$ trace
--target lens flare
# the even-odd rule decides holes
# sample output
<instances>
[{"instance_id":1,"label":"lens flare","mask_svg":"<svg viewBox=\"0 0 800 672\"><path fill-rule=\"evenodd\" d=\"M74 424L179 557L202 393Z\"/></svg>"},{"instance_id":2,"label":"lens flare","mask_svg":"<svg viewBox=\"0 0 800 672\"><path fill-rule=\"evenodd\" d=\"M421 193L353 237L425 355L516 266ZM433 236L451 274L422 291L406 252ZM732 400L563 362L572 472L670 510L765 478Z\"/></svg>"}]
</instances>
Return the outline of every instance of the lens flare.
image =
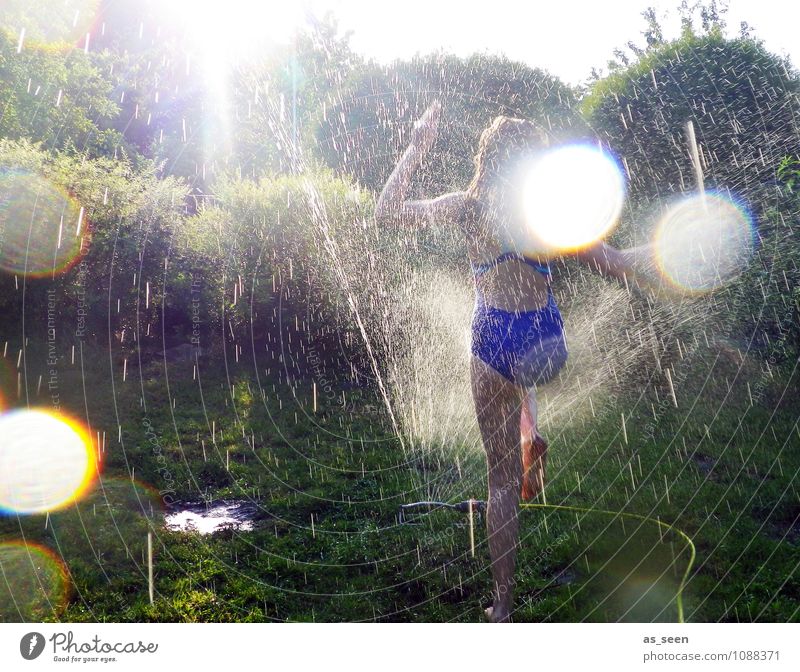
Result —
<instances>
[{"instance_id":1,"label":"lens flare","mask_svg":"<svg viewBox=\"0 0 800 672\"><path fill-rule=\"evenodd\" d=\"M131 551L146 539L148 531L162 528L164 524L164 502L158 491L127 476L107 478L103 476L98 479L96 487L73 506L49 516L49 528L56 546L69 567L78 564L83 567L92 564L110 576L117 575L141 574L142 557Z\"/></svg>"},{"instance_id":2,"label":"lens flare","mask_svg":"<svg viewBox=\"0 0 800 672\"><path fill-rule=\"evenodd\" d=\"M755 249L755 232L751 219L743 209L726 197L714 192L689 196L670 207L657 226L654 244L660 272L672 283L688 292L704 292L718 287L734 278L744 270Z\"/></svg>"},{"instance_id":3,"label":"lens flare","mask_svg":"<svg viewBox=\"0 0 800 672\"><path fill-rule=\"evenodd\" d=\"M96 508L103 507L118 518L122 515L152 520L164 517L166 492L164 497L153 485L127 477L110 477L104 476L98 479L98 486L90 497L86 498L79 506L83 507L93 504Z\"/></svg>"},{"instance_id":4,"label":"lens flare","mask_svg":"<svg viewBox=\"0 0 800 672\"><path fill-rule=\"evenodd\" d=\"M0 228L5 232L0 249L0 269L16 274L38 277L62 272L73 266L80 256L81 241L88 225L84 211L71 196L42 176L29 172L15 171L0 171Z\"/></svg>"},{"instance_id":5,"label":"lens flare","mask_svg":"<svg viewBox=\"0 0 800 672\"><path fill-rule=\"evenodd\" d=\"M536 159L527 172L523 189L523 211L531 235L550 252L568 251L581 248L603 238L617 223L625 197L625 181L617 163L608 153L589 145L570 145L554 149Z\"/></svg>"},{"instance_id":6,"label":"lens flare","mask_svg":"<svg viewBox=\"0 0 800 672\"><path fill-rule=\"evenodd\" d=\"M9 412L0 417L0 509L19 514L32 514L53 511L70 505L86 494L97 473L98 465L90 437L77 423L62 416L39 410L22 409Z\"/></svg>"},{"instance_id":7,"label":"lens flare","mask_svg":"<svg viewBox=\"0 0 800 672\"><path fill-rule=\"evenodd\" d=\"M58 617L66 605L70 590L68 575L62 560L49 549L38 544L27 543L20 541L0 542L0 622L20 622L41 621L49 617Z\"/></svg>"}]
</instances>

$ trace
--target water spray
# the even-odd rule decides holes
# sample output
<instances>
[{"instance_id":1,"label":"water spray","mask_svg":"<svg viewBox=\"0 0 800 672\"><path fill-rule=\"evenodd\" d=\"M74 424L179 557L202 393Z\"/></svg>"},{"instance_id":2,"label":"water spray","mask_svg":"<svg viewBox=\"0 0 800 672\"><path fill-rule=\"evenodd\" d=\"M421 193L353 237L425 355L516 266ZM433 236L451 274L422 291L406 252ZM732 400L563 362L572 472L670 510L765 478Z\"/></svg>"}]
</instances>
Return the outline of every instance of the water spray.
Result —
<instances>
[{"instance_id":1,"label":"water spray","mask_svg":"<svg viewBox=\"0 0 800 672\"><path fill-rule=\"evenodd\" d=\"M696 187L702 198L705 193L703 171L697 142L694 127L692 120L687 120L686 127L687 143L688 143L696 180Z\"/></svg>"}]
</instances>

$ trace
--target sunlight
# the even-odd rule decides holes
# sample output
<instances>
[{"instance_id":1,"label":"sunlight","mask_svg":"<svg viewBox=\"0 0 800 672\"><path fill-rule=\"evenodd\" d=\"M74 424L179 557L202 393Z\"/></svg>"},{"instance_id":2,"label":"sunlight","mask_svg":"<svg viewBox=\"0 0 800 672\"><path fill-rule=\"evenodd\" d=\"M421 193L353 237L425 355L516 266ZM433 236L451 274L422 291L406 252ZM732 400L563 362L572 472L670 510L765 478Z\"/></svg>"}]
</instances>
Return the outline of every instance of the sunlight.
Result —
<instances>
[{"instance_id":1,"label":"sunlight","mask_svg":"<svg viewBox=\"0 0 800 672\"><path fill-rule=\"evenodd\" d=\"M164 4L161 10L169 32L176 31L182 34L186 60L187 75L197 70L201 75L209 106L202 121L203 160L211 165L220 154L229 153L234 144L235 117L231 97L232 90L231 77L235 69L243 66L248 60L262 57L272 49L288 44L304 20L303 4L263 2L256 0L175 0Z\"/></svg>"},{"instance_id":2,"label":"sunlight","mask_svg":"<svg viewBox=\"0 0 800 672\"><path fill-rule=\"evenodd\" d=\"M617 223L625 195L625 183L617 163L609 154L588 145L568 145L548 152L534 162L527 175L523 191L523 207L530 231L541 244L553 251L573 250L590 244L604 237Z\"/></svg>"},{"instance_id":3,"label":"sunlight","mask_svg":"<svg viewBox=\"0 0 800 672\"><path fill-rule=\"evenodd\" d=\"M184 29L188 41L208 56L227 61L247 54L250 50L267 45L287 43L303 18L303 4L265 2L258 0L173 0L164 4L162 11Z\"/></svg>"},{"instance_id":4,"label":"sunlight","mask_svg":"<svg viewBox=\"0 0 800 672\"><path fill-rule=\"evenodd\" d=\"M0 418L0 509L20 514L42 513L59 509L69 505L84 495L92 483L97 470L95 452L90 437L78 424L64 417L41 410L23 410L10 411Z\"/></svg>"},{"instance_id":5,"label":"sunlight","mask_svg":"<svg viewBox=\"0 0 800 672\"><path fill-rule=\"evenodd\" d=\"M654 241L660 271L671 283L687 291L700 292L716 288L737 276L746 268L754 251L755 233L749 215L739 206L721 194L707 193L694 195L681 200L669 208L659 223Z\"/></svg>"}]
</instances>

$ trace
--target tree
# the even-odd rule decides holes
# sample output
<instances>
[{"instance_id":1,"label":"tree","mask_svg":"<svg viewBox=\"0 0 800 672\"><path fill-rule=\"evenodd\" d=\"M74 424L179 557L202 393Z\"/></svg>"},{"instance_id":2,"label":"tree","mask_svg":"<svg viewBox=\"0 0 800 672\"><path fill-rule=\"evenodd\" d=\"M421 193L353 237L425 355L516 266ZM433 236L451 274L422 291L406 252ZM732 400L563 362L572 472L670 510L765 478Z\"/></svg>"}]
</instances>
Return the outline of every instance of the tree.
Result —
<instances>
[{"instance_id":1,"label":"tree","mask_svg":"<svg viewBox=\"0 0 800 672\"><path fill-rule=\"evenodd\" d=\"M111 84L92 63L91 58L81 51L61 46L27 45L17 54L17 41L7 32L0 30L0 102L3 112L0 116L0 137L14 139L27 138L41 142L49 149L72 147L95 156L113 153L121 138L117 132L103 126L117 115L118 109L111 96Z\"/></svg>"},{"instance_id":2,"label":"tree","mask_svg":"<svg viewBox=\"0 0 800 672\"><path fill-rule=\"evenodd\" d=\"M596 83L582 103L583 112L592 127L604 141L624 158L630 175L631 193L634 199L650 199L688 190L693 187L693 169L685 138L685 123L692 121L697 134L707 186L729 189L750 202L758 202L774 182L774 171L781 157L800 149L800 105L798 101L800 81L788 62L767 52L759 42L750 38L727 39L714 29L710 34L684 36L678 40L651 48L633 64Z\"/></svg>"},{"instance_id":3,"label":"tree","mask_svg":"<svg viewBox=\"0 0 800 672\"><path fill-rule=\"evenodd\" d=\"M767 52L762 43L749 34L728 39L724 33L723 10L713 3L701 11L702 32L695 34L688 6L683 6L684 33L678 40L649 47L636 61L596 83L582 103L582 110L597 135L621 157L629 177L629 204L632 211L656 212L673 196L696 189L695 173L686 137L686 123L693 122L706 186L733 197L754 219L759 246L755 257L737 280L716 294L716 316L733 322L741 334L772 342L788 328L796 342L799 331L796 314L789 324L779 316L797 312L787 302L787 287L800 283L796 250L799 246L796 231L788 224L797 214L797 201L789 186L781 187L779 170L787 156L800 156L800 78L787 60ZM646 232L636 230L642 222L623 220L619 233L622 237L637 238Z\"/></svg>"},{"instance_id":4,"label":"tree","mask_svg":"<svg viewBox=\"0 0 800 672\"><path fill-rule=\"evenodd\" d=\"M355 73L340 87L332 88L317 115L315 135L316 152L329 166L351 175L365 186L378 191L393 167L396 157L407 142L412 123L435 98L444 104L443 117L446 121L441 128L428 173L420 175L430 193L465 187L473 172L472 160L481 131L499 114L522 117L537 121L557 135L579 134L584 130L577 113L575 92L550 74L501 57L476 55L466 59L441 54L422 57L385 67L369 64Z\"/></svg>"}]
</instances>

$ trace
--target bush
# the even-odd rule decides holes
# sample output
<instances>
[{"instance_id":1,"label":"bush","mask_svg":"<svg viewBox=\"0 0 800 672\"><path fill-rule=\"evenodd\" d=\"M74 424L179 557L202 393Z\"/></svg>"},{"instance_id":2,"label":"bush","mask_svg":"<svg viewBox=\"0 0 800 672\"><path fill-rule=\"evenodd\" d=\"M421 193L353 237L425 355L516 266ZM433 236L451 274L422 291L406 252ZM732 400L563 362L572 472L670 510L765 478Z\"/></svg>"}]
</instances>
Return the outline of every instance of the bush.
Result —
<instances>
[{"instance_id":1,"label":"bush","mask_svg":"<svg viewBox=\"0 0 800 672\"><path fill-rule=\"evenodd\" d=\"M75 334L78 330L80 302L83 338L103 345L125 328L132 344L137 319L143 331L158 324L164 261L174 229L182 218L187 188L176 178L160 179L155 164L147 163L136 170L126 158L90 158L65 152L47 152L39 144L3 139L0 143L0 170L5 174L16 171L41 179L69 196L84 212L84 224L80 232L82 253L73 265L60 274L23 278L7 274L0 275L0 308L6 315L21 315L23 307L28 315L43 318L29 320L26 333L33 336L48 323L44 316L47 290L55 290L58 300L59 331L63 334ZM36 202L19 202L14 213L18 220L5 222L5 226L30 226L36 211ZM4 321L6 337L22 326L17 320ZM66 237L73 230L74 222L64 225ZM146 297L148 282L150 286L149 302Z\"/></svg>"},{"instance_id":2,"label":"bush","mask_svg":"<svg viewBox=\"0 0 800 672\"><path fill-rule=\"evenodd\" d=\"M348 282L353 276L353 266L364 262L353 258L353 246L363 244L367 216L371 208L371 198L348 181L336 178L328 170L301 175L279 175L256 180L229 178L217 182L215 195L196 215L187 220L178 237L178 247L202 266L214 324L223 327L217 337L230 338L232 346L241 348L243 343L269 344L272 357L284 348L296 355L300 346L324 350L326 342L340 352L339 342L350 341L346 333L354 328L348 306Z\"/></svg>"},{"instance_id":3,"label":"bush","mask_svg":"<svg viewBox=\"0 0 800 672\"><path fill-rule=\"evenodd\" d=\"M655 39L633 64L617 68L610 76L595 83L581 107L594 132L622 158L630 178L629 213L657 213L671 196L696 190L696 179L686 137L686 123L691 121L695 129L706 186L732 196L750 211L757 229L757 250L752 262L736 281L716 292L712 301L706 302L704 317L712 328L729 330L733 336L755 340L765 346L784 332L783 345L798 338L785 335L798 332L797 319L790 294L800 279L796 264L798 200L790 194L791 166L785 155L800 155L800 78L787 61L768 52L759 41L745 34L735 39L725 38L719 25L711 25L699 36L687 26L681 39L667 43ZM621 240L638 242L649 233L642 230L639 218L627 217L616 234ZM782 187L779 170L787 183Z\"/></svg>"}]
</instances>

